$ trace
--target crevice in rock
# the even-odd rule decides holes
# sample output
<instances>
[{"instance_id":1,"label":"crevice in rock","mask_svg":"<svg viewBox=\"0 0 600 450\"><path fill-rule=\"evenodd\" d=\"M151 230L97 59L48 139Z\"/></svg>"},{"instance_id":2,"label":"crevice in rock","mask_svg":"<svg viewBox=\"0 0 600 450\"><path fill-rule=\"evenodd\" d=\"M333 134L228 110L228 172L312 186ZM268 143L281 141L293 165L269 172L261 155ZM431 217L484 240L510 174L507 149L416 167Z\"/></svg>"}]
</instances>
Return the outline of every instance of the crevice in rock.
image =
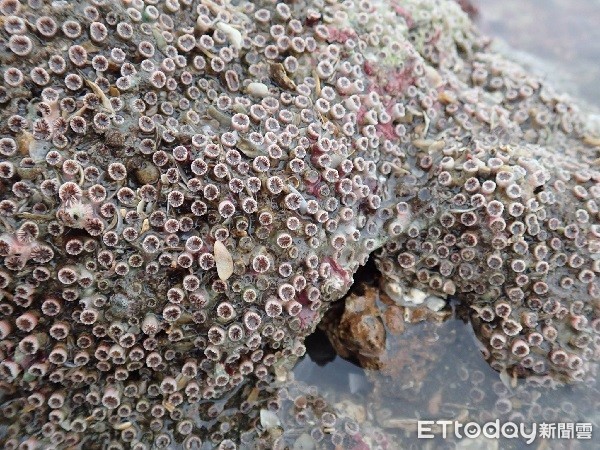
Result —
<instances>
[{"instance_id":1,"label":"crevice in rock","mask_svg":"<svg viewBox=\"0 0 600 450\"><path fill-rule=\"evenodd\" d=\"M339 323L344 312L346 299L352 295L361 296L365 295L365 288L369 286L373 287L378 286L379 280L381 275L375 264L375 251L369 257L366 263L357 270L353 277L354 282L345 296L333 303L314 332L305 339L305 344L307 349L307 353L313 362L320 366L323 366L334 360L336 356L340 356L336 351L324 329L324 323ZM346 360L359 367L361 366L358 360L352 357L342 357Z\"/></svg>"}]
</instances>

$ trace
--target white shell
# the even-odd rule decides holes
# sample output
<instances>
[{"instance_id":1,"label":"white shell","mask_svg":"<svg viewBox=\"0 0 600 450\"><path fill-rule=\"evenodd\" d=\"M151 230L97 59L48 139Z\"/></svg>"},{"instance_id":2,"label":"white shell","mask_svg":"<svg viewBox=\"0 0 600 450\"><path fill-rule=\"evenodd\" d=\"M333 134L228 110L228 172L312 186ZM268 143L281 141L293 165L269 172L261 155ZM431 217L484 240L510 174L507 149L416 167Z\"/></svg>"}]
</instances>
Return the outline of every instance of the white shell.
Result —
<instances>
[{"instance_id":1,"label":"white shell","mask_svg":"<svg viewBox=\"0 0 600 450\"><path fill-rule=\"evenodd\" d=\"M413 288L405 295L404 300L410 304L417 305L419 305L423 303L427 296L425 292L415 288Z\"/></svg>"},{"instance_id":2,"label":"white shell","mask_svg":"<svg viewBox=\"0 0 600 450\"><path fill-rule=\"evenodd\" d=\"M253 82L247 85L246 92L249 94L258 97L265 97L269 95L269 90L268 86L262 83L257 82Z\"/></svg>"},{"instance_id":3,"label":"white shell","mask_svg":"<svg viewBox=\"0 0 600 450\"><path fill-rule=\"evenodd\" d=\"M132 422L126 421L128 422L123 422L113 425L113 428L116 430L124 430L132 426L133 425Z\"/></svg>"},{"instance_id":4,"label":"white shell","mask_svg":"<svg viewBox=\"0 0 600 450\"><path fill-rule=\"evenodd\" d=\"M446 304L445 300L436 296L431 296L426 299L425 303L428 308L433 311L437 312L444 308Z\"/></svg>"},{"instance_id":5,"label":"white shell","mask_svg":"<svg viewBox=\"0 0 600 450\"><path fill-rule=\"evenodd\" d=\"M218 275L220 279L224 281L228 279L233 273L233 260L231 255L225 246L222 242L217 240L214 244L214 254L216 265Z\"/></svg>"},{"instance_id":6,"label":"white shell","mask_svg":"<svg viewBox=\"0 0 600 450\"><path fill-rule=\"evenodd\" d=\"M277 415L273 412L265 409L260 409L260 419L261 425L265 430L269 430L274 428L280 426L280 421Z\"/></svg>"},{"instance_id":7,"label":"white shell","mask_svg":"<svg viewBox=\"0 0 600 450\"><path fill-rule=\"evenodd\" d=\"M242 45L242 36L240 31L228 24L223 22L219 22L215 25L219 30L226 34L229 41L233 47L239 50Z\"/></svg>"}]
</instances>

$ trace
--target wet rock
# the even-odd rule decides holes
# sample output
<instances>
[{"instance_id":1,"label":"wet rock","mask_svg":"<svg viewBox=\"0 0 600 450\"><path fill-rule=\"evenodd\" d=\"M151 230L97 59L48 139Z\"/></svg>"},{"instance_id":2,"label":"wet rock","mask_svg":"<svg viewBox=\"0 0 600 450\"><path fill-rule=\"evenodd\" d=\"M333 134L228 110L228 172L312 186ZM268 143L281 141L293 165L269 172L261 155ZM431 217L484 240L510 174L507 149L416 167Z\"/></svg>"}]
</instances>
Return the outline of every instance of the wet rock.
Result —
<instances>
[{"instance_id":1,"label":"wet rock","mask_svg":"<svg viewBox=\"0 0 600 450\"><path fill-rule=\"evenodd\" d=\"M427 373L428 361L436 361L441 350L446 343L439 343L435 337L435 326L451 317L450 309L435 311L426 306L412 307L400 306L378 287L366 284L353 287L353 292L343 302L344 307L342 313L334 309L327 315L320 326L325 330L338 355L358 362L360 366L366 369L374 369L390 378L392 385L408 382L411 386L418 385ZM417 327L412 324L425 322L427 326ZM404 378L410 371L409 379Z\"/></svg>"}]
</instances>

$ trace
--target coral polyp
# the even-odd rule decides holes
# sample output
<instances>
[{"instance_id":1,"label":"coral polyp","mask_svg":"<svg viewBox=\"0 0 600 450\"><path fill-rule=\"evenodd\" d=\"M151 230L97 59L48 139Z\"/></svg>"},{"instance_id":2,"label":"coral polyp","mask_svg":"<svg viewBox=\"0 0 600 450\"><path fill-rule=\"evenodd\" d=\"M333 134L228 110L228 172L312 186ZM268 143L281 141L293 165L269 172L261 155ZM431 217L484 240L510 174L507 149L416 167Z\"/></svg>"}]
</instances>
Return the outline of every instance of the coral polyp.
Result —
<instances>
[{"instance_id":1,"label":"coral polyp","mask_svg":"<svg viewBox=\"0 0 600 450\"><path fill-rule=\"evenodd\" d=\"M597 169L598 138L586 127L586 117L572 102L523 69L490 51L467 17L454 2L425 0L354 1L104 0L76 1L0 0L0 384L3 448L194 448L254 445L272 449L286 444L274 430L282 425L273 413L290 397L270 395L269 381L285 379L285 369L305 353L304 338L314 330L331 302L342 298L352 285L354 272L374 253L388 297L404 307L453 296L472 310L472 322L490 364L497 370L575 382L595 377L600 344L599 221L600 173ZM314 391L304 399L294 386L295 427L314 424L308 440L351 448L363 445L356 423L339 421ZM385 446L381 435L373 445Z\"/></svg>"}]
</instances>

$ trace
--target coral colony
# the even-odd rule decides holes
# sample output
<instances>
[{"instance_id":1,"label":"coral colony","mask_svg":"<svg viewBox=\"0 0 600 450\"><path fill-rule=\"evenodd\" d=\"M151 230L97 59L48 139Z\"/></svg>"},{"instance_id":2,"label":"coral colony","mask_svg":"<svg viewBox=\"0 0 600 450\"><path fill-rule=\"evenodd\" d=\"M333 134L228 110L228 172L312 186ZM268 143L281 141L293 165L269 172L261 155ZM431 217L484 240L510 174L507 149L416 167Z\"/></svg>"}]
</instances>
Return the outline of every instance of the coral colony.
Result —
<instances>
[{"instance_id":1,"label":"coral colony","mask_svg":"<svg viewBox=\"0 0 600 450\"><path fill-rule=\"evenodd\" d=\"M492 368L519 376L540 375L565 383L594 379L600 352L600 258L598 138L586 128L586 118L572 102L514 64L493 53L455 2L426 0L308 0L283 2L231 0L0 0L0 441L4 449L62 449L241 448L386 447L385 438L376 430L366 443L366 431L336 412L316 391L291 384L278 392L272 385L286 378L288 365L305 352L304 337L312 332L331 303L349 290L355 272L374 251L387 295L403 307L453 296L472 310L472 324Z\"/></svg>"}]
</instances>

